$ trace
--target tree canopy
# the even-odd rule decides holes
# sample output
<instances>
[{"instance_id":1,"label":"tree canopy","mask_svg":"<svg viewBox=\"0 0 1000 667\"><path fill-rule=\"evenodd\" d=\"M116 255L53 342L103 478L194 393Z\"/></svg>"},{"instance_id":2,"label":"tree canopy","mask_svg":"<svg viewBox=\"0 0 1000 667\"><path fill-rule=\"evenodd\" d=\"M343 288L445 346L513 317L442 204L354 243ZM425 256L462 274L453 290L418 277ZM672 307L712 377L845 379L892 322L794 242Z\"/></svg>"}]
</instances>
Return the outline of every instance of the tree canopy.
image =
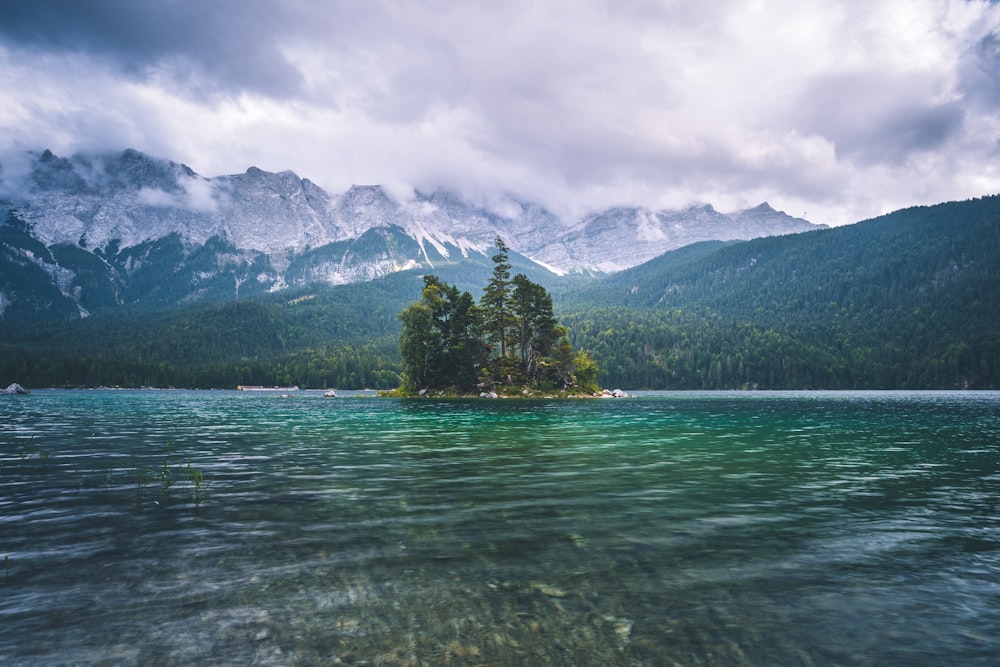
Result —
<instances>
[{"instance_id":1,"label":"tree canopy","mask_svg":"<svg viewBox=\"0 0 1000 667\"><path fill-rule=\"evenodd\" d=\"M404 382L401 392L410 393L433 389L464 394L479 390L501 393L561 390L582 393L597 392L598 367L588 354L574 350L565 327L559 325L554 315L551 296L545 288L520 273L511 278L507 246L497 237L493 272L477 305L469 292L462 291L432 275L426 275L420 299L406 307L398 316L403 325L399 340Z\"/></svg>"},{"instance_id":2,"label":"tree canopy","mask_svg":"<svg viewBox=\"0 0 1000 667\"><path fill-rule=\"evenodd\" d=\"M905 210L867 222L797 235L733 243L709 242L673 251L643 265L605 277L572 275L554 280L532 270L530 261L499 246L494 258L473 253L435 264L436 282L423 308L407 312L411 324L402 339L403 311L428 283L415 269L368 282L338 286L314 285L273 293L249 295L233 302L192 304L180 309L152 310L131 306L81 319L25 321L0 316L0 380L34 388L88 386L233 387L239 384L295 384L310 388L398 388L407 347L407 387L454 387L477 393L477 385L511 388L534 377L554 387L587 385L589 364L572 348L588 350L600 364L603 384L632 389L998 389L1000 380L1000 196ZM494 277L508 315L499 336L483 322L493 307L484 293ZM0 226L0 245L10 241L17 228ZM550 295L516 273L543 281ZM549 299L554 300L558 323L548 312Z\"/></svg>"}]
</instances>

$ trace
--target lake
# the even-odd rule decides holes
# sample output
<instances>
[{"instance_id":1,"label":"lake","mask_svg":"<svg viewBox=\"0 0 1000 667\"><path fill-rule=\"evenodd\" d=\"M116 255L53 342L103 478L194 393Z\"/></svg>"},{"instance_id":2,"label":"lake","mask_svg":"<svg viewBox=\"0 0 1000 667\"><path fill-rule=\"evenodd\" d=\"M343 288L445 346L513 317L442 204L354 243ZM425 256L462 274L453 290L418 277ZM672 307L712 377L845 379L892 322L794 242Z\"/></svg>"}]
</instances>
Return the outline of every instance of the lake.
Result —
<instances>
[{"instance_id":1,"label":"lake","mask_svg":"<svg viewBox=\"0 0 1000 667\"><path fill-rule=\"evenodd\" d=\"M288 395L218 391L41 391L0 400L0 665L996 665L1000 649L1000 392L643 393L631 398L598 400L397 400L350 392L335 399L304 391Z\"/></svg>"}]
</instances>

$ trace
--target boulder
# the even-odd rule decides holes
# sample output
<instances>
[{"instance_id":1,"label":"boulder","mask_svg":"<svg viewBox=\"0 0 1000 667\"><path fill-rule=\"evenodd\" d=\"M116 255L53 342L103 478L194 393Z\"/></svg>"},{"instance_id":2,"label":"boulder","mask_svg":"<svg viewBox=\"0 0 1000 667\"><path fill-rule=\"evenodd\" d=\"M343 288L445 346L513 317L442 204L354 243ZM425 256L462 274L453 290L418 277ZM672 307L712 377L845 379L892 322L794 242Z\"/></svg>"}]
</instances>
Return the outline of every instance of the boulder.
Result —
<instances>
[{"instance_id":1,"label":"boulder","mask_svg":"<svg viewBox=\"0 0 1000 667\"><path fill-rule=\"evenodd\" d=\"M31 392L26 389L17 383L12 383L5 389L0 392L0 393L5 394L28 394Z\"/></svg>"}]
</instances>

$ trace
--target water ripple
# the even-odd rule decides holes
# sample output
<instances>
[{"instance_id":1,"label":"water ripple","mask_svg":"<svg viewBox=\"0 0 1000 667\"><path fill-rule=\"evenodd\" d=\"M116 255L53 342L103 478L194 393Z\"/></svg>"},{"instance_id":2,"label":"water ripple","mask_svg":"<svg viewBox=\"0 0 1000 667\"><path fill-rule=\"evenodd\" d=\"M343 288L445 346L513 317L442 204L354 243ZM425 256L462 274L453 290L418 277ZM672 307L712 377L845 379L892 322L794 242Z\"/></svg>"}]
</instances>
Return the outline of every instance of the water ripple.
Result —
<instances>
[{"instance_id":1,"label":"water ripple","mask_svg":"<svg viewBox=\"0 0 1000 667\"><path fill-rule=\"evenodd\" d=\"M1000 395L993 393L663 393L619 401L437 401L281 399L228 392L40 392L24 400L0 402L0 620L0 657L8 664L567 664L768 664L989 665L1000 650Z\"/></svg>"}]
</instances>

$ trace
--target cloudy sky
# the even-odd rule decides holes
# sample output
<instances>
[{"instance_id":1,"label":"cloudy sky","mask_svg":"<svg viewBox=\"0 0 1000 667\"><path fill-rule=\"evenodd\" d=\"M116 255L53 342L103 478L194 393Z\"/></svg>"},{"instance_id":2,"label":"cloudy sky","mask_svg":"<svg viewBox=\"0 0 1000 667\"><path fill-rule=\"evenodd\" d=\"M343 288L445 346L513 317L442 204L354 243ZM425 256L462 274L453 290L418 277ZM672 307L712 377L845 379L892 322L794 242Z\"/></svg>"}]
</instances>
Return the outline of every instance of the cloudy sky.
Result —
<instances>
[{"instance_id":1,"label":"cloudy sky","mask_svg":"<svg viewBox=\"0 0 1000 667\"><path fill-rule=\"evenodd\" d=\"M0 161L22 151L49 148L58 154L129 147L188 165L205 177L241 172L252 165L271 171L290 169L335 193L357 184L381 183L397 194L445 187L486 204L510 193L542 203L565 216L624 202L666 208L706 201L727 212L766 201L788 213L826 224L845 224L905 206L1000 193L1000 5L982 0L715 0L706 3L666 0L36 0L0 4Z\"/></svg>"}]
</instances>

